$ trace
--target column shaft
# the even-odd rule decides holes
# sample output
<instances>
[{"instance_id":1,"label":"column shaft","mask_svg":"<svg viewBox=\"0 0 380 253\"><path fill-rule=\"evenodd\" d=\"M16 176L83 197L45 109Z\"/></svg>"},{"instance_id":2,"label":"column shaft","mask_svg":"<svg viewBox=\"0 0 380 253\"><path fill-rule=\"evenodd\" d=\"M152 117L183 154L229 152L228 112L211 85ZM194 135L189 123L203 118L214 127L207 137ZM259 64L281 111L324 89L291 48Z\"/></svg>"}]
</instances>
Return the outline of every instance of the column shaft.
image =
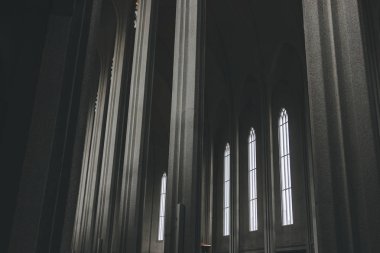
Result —
<instances>
[{"instance_id":1,"label":"column shaft","mask_svg":"<svg viewBox=\"0 0 380 253\"><path fill-rule=\"evenodd\" d=\"M172 101L170 133L168 172L168 192L166 209L167 215L165 227L165 252L200 252L200 192L201 180L200 176L201 162L202 112L203 107L202 88L200 76L201 68L201 52L200 48L201 32L202 5L205 1L195 0L177 0L177 6L175 36L173 80ZM183 217L184 220L176 220L176 214L177 204L181 204L182 208L178 218ZM183 226L178 227L181 223Z\"/></svg>"},{"instance_id":2,"label":"column shaft","mask_svg":"<svg viewBox=\"0 0 380 253\"><path fill-rule=\"evenodd\" d=\"M87 183L88 174L88 170L89 166L88 166L90 154L92 137L93 129L94 115L93 108L90 107L87 118L87 123L83 155L82 165L81 170L81 174L78 197L78 201L74 226L72 240L71 245L71 250L75 252L79 252L82 244L81 241L83 230L84 212L85 208L84 203L86 193L85 191Z\"/></svg>"},{"instance_id":3,"label":"column shaft","mask_svg":"<svg viewBox=\"0 0 380 253\"><path fill-rule=\"evenodd\" d=\"M144 0L140 2L137 17L137 23L135 39L129 102L124 155L124 161L121 174L120 203L118 207L118 215L115 219L115 224L112 250L115 252L125 252L136 253L141 252L140 248L142 221L143 216L144 186L146 175L148 151L150 114L153 71L156 21L156 0Z\"/></svg>"},{"instance_id":4,"label":"column shaft","mask_svg":"<svg viewBox=\"0 0 380 253\"><path fill-rule=\"evenodd\" d=\"M379 217L374 214L379 212L379 179L378 162L376 157L375 130L372 123L371 110L369 103L369 96L360 27L359 7L356 0L330 0L316 1L304 0L304 18L310 112L314 186L312 190L315 198L315 207L313 211L313 218L316 252L376 252L379 248L379 242L373 238L379 234L373 226L379 226Z\"/></svg>"},{"instance_id":5,"label":"column shaft","mask_svg":"<svg viewBox=\"0 0 380 253\"><path fill-rule=\"evenodd\" d=\"M84 228L85 233L83 238L85 242L85 252L92 252L92 245L95 225L94 222L96 218L97 209L96 209L99 185L98 183L100 175L100 166L103 148L104 128L105 115L107 107L106 107L108 100L109 72L110 67L107 65L102 67L100 74L100 78L97 96L97 103L93 125L93 130L90 153L88 168L88 180L86 192L86 200L85 204L86 212Z\"/></svg>"},{"instance_id":6,"label":"column shaft","mask_svg":"<svg viewBox=\"0 0 380 253\"><path fill-rule=\"evenodd\" d=\"M127 45L127 24L124 17L117 20L115 42L113 58L113 67L111 71L111 79L109 91L109 97L107 109L107 117L105 127L104 145L99 184L99 193L97 203L97 214L95 226L94 238L92 247L100 252L109 252L111 245L112 225L115 202L114 190L116 186L115 176L117 172L119 164L121 144L120 139L123 134L122 124L123 112L127 99L124 93L128 84L124 82L125 57L125 53ZM123 11L118 9L119 14L125 14Z\"/></svg>"}]
</instances>

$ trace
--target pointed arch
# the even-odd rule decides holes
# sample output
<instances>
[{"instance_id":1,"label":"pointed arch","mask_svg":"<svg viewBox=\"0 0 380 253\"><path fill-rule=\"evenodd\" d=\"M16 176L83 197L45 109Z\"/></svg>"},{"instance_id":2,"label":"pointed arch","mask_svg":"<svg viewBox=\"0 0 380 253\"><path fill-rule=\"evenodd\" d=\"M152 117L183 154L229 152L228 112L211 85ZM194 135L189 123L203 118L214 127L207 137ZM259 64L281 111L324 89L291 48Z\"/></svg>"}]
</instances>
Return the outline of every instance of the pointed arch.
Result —
<instances>
[{"instance_id":1,"label":"pointed arch","mask_svg":"<svg viewBox=\"0 0 380 253\"><path fill-rule=\"evenodd\" d=\"M249 133L248 142L248 186L249 216L249 231L258 231L258 215L257 208L258 210L257 183L257 162L256 157L257 159L256 152L256 134L254 128L251 128Z\"/></svg>"},{"instance_id":2,"label":"pointed arch","mask_svg":"<svg viewBox=\"0 0 380 253\"><path fill-rule=\"evenodd\" d=\"M159 218L158 235L158 241L162 241L164 240L164 236L165 214L166 196L166 191L167 177L166 173L164 173L161 179L161 183L160 200Z\"/></svg>"},{"instance_id":3,"label":"pointed arch","mask_svg":"<svg viewBox=\"0 0 380 253\"><path fill-rule=\"evenodd\" d=\"M279 148L280 171L281 191L281 205L282 225L284 226L293 224L293 217L292 194L292 190L291 169L290 160L289 137L289 133L288 114L285 108L282 108L280 114L278 124Z\"/></svg>"},{"instance_id":4,"label":"pointed arch","mask_svg":"<svg viewBox=\"0 0 380 253\"><path fill-rule=\"evenodd\" d=\"M228 142L225 147L224 156L224 193L223 214L223 235L225 236L229 236L230 234L230 146Z\"/></svg>"}]
</instances>

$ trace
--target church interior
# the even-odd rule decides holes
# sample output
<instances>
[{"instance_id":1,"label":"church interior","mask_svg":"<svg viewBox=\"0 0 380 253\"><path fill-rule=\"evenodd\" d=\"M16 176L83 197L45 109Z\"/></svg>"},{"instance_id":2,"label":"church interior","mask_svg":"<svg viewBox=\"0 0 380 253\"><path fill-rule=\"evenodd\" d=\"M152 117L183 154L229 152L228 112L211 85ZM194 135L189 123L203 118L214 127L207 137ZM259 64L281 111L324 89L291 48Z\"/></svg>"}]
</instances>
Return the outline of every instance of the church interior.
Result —
<instances>
[{"instance_id":1,"label":"church interior","mask_svg":"<svg viewBox=\"0 0 380 253\"><path fill-rule=\"evenodd\" d=\"M376 253L380 251L380 2L376 0L37 0L8 4L0 12L0 75L2 79L0 97L0 154L3 194L0 252L19 253L198 253Z\"/></svg>"}]
</instances>

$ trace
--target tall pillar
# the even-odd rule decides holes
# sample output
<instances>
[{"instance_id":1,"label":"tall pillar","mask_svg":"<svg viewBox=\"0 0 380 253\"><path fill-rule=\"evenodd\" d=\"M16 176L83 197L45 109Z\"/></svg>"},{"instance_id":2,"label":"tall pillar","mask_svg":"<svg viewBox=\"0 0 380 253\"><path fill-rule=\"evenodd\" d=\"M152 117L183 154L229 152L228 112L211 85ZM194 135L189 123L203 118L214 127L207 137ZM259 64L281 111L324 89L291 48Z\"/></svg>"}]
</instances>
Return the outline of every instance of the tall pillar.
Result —
<instances>
[{"instance_id":1,"label":"tall pillar","mask_svg":"<svg viewBox=\"0 0 380 253\"><path fill-rule=\"evenodd\" d=\"M97 208L94 234L90 243L93 244L87 248L92 252L110 252L112 239L114 209L116 204L115 201L115 195L116 179L119 168L119 161L121 157L122 144L121 140L124 131L123 126L124 112L128 99L127 95L128 85L125 75L127 51L129 45L128 28L132 24L126 20L131 20L128 8L133 2L132 0L122 1L113 0L116 14L116 31L113 55L113 62L111 72L111 79L110 83L106 116L103 150L100 173L99 186L99 190L96 209Z\"/></svg>"},{"instance_id":2,"label":"tall pillar","mask_svg":"<svg viewBox=\"0 0 380 253\"><path fill-rule=\"evenodd\" d=\"M174 61L171 118L168 169L168 190L166 210L165 237L165 253L180 252L200 252L200 208L201 170L202 132L203 90L201 76L201 63L202 59L201 40L201 23L204 9L202 5L206 1L198 0L177 0L174 55Z\"/></svg>"},{"instance_id":3,"label":"tall pillar","mask_svg":"<svg viewBox=\"0 0 380 253\"><path fill-rule=\"evenodd\" d=\"M108 101L108 95L110 63L108 60L108 63L103 63L100 71L99 86L97 92L96 104L94 103L95 110L94 113L93 130L90 149L86 187L84 190L85 194L84 204L85 212L83 215L82 219L85 219L83 226L83 230L86 234L83 234L84 246L84 252L92 252L92 245L95 216L97 212L96 207L96 203L98 192L98 182L100 171L100 166L103 148L104 128L104 123L106 116L106 105Z\"/></svg>"},{"instance_id":4,"label":"tall pillar","mask_svg":"<svg viewBox=\"0 0 380 253\"><path fill-rule=\"evenodd\" d=\"M230 174L232 182L232 188L231 201L232 205L231 220L231 227L230 246L231 252L239 252L239 242L240 238L239 233L239 224L240 214L239 209L240 197L239 180L240 176L239 175L240 171L239 154L240 150L239 129L239 120L237 111L234 107L235 112L233 118L233 124L232 129L233 129L232 133L233 135L231 140L234 144L231 143L233 148L232 157L231 155L232 161L232 170Z\"/></svg>"},{"instance_id":5,"label":"tall pillar","mask_svg":"<svg viewBox=\"0 0 380 253\"><path fill-rule=\"evenodd\" d=\"M79 248L81 247L82 230L83 226L82 226L85 207L84 205L86 184L89 166L88 166L90 155L93 132L94 112L94 107L90 107L88 112L85 139L83 153L83 157L81 169L81 174L79 187L78 198L78 202L76 210L75 220L71 244L72 245L70 249L73 252L79 252Z\"/></svg>"},{"instance_id":6,"label":"tall pillar","mask_svg":"<svg viewBox=\"0 0 380 253\"><path fill-rule=\"evenodd\" d=\"M124 160L121 173L120 188L118 193L120 197L116 212L114 232L112 240L112 252L125 252L136 253L141 252L140 248L142 221L143 216L144 184L147 162L147 157L149 138L149 129L152 85L154 56L154 45L155 38L157 5L158 1L154 0L140 0L138 8L133 60L127 123L125 143Z\"/></svg>"},{"instance_id":7,"label":"tall pillar","mask_svg":"<svg viewBox=\"0 0 380 253\"><path fill-rule=\"evenodd\" d=\"M311 130L312 160L313 195L314 201L313 212L314 240L316 252L378 252L380 248L379 221L380 205L379 162L377 157L374 119L371 114L370 97L363 51L363 43L361 33L358 0L303 0L306 52Z\"/></svg>"},{"instance_id":8,"label":"tall pillar","mask_svg":"<svg viewBox=\"0 0 380 253\"><path fill-rule=\"evenodd\" d=\"M97 13L97 5L99 1L94 1L92 6L89 1L67 2L69 7L65 11L55 8L64 2L52 1L50 7L46 6L47 10L52 10L48 14L45 38L41 47L41 60L40 71L36 73L38 77L33 113L20 181L17 209L15 210L13 227L8 252L59 252L61 247L69 247L69 240L68 231L72 232L73 220L75 208L66 209L66 203L76 203L77 187L70 187L70 180L77 180L80 176L80 163L84 145L86 115L88 111L88 102L91 96L92 84L97 82L96 67L96 59L93 53L95 49L94 43L87 42L92 36L95 28L92 19ZM38 50L39 44L31 45L26 48ZM85 64L88 59L92 60L89 64ZM76 155L75 151L79 151L80 155ZM38 11L39 17L43 13Z\"/></svg>"}]
</instances>

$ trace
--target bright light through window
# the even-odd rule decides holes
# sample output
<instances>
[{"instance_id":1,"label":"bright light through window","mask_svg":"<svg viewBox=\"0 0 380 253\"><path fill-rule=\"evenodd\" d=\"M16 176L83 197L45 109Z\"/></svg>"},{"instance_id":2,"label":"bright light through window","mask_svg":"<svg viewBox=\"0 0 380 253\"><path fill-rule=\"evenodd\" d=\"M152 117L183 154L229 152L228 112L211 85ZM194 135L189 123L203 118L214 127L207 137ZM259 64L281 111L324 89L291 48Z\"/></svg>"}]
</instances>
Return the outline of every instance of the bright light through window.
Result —
<instances>
[{"instance_id":1,"label":"bright light through window","mask_svg":"<svg viewBox=\"0 0 380 253\"><path fill-rule=\"evenodd\" d=\"M282 220L282 225L292 225L293 223L292 191L291 172L290 161L289 136L288 114L286 110L282 109L280 114L279 121L279 151L280 165L281 187L281 198Z\"/></svg>"},{"instance_id":2,"label":"bright light through window","mask_svg":"<svg viewBox=\"0 0 380 253\"><path fill-rule=\"evenodd\" d=\"M158 238L159 241L163 241L164 239L164 229L165 215L165 211L166 193L166 186L167 178L166 173L164 173L161 180L161 184L160 201L159 221Z\"/></svg>"},{"instance_id":3,"label":"bright light through window","mask_svg":"<svg viewBox=\"0 0 380 253\"><path fill-rule=\"evenodd\" d=\"M226 144L224 155L224 193L223 218L223 226L224 224L223 231L223 235L226 236L230 235L230 147L229 143Z\"/></svg>"},{"instance_id":4,"label":"bright light through window","mask_svg":"<svg viewBox=\"0 0 380 253\"><path fill-rule=\"evenodd\" d=\"M253 128L251 128L248 140L248 156L249 160L248 173L248 188L249 192L248 196L249 204L249 231L258 231L258 216L257 209L258 211L257 190L257 183L256 150L256 136L255 132Z\"/></svg>"}]
</instances>

